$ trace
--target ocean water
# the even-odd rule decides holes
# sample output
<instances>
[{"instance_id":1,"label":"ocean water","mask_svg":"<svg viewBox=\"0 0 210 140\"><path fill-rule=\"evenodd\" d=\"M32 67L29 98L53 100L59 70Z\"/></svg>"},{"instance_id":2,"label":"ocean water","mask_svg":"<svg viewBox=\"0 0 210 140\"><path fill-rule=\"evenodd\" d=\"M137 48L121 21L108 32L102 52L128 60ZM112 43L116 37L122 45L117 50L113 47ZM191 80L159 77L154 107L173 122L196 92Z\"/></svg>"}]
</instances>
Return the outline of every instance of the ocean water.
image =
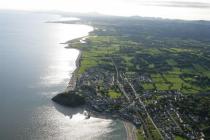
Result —
<instances>
[{"instance_id":1,"label":"ocean water","mask_svg":"<svg viewBox=\"0 0 210 140\"><path fill-rule=\"evenodd\" d=\"M64 91L67 85L72 73L76 67L75 62L78 55L78 51L74 49L64 49L65 45L59 44L69 40L87 35L94 28L84 25L77 25L48 23L45 22L63 19L60 16L25 12L0 11L0 139L3 140L84 140L110 140L121 140L126 139L126 134L122 122L104 119L94 118L86 119L82 114L84 109L78 108L74 109L63 107L52 102L51 98L60 92ZM73 116L71 120L69 116Z\"/></svg>"}]
</instances>

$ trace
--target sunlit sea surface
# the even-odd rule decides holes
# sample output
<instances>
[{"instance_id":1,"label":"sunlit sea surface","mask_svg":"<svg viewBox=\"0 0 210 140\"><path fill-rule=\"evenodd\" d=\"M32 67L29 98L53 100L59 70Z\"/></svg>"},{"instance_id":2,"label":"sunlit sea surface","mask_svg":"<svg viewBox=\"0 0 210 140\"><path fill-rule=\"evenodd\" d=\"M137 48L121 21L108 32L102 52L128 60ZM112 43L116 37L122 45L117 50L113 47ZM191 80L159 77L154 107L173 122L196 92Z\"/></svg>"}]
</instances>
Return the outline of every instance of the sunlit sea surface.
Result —
<instances>
[{"instance_id":1,"label":"sunlit sea surface","mask_svg":"<svg viewBox=\"0 0 210 140\"><path fill-rule=\"evenodd\" d=\"M87 35L94 28L84 25L72 25L53 23L45 23L45 21L50 21L61 20L62 17L55 15L49 15L20 12L5 12L1 11L0 14L0 139L3 140L84 140L122 140L126 138L126 134L122 122L96 118L85 119L82 108L72 109L63 107L56 104L51 101L51 98L60 92L64 91L75 68L75 61L78 55L78 51L74 49L64 49L65 45L59 44L69 40Z\"/></svg>"}]
</instances>

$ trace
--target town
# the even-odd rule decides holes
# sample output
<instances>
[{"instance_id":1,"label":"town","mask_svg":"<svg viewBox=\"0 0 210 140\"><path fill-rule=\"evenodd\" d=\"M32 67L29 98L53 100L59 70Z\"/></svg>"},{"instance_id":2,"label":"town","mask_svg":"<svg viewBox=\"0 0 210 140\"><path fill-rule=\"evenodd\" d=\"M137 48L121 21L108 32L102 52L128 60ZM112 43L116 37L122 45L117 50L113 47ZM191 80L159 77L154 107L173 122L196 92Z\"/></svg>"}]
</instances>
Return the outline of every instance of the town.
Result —
<instances>
[{"instance_id":1,"label":"town","mask_svg":"<svg viewBox=\"0 0 210 140\"><path fill-rule=\"evenodd\" d=\"M169 140L174 139L176 135L187 137L190 139L202 139L204 135L202 132L196 131L192 131L192 127L190 125L183 123L181 115L176 108L172 103L177 100L180 100L183 96L180 92L176 91L158 91L143 92L137 93L136 90L141 90L140 84L138 86L131 84L141 81L148 81L147 77L141 76L134 78L119 74L119 78L118 76L117 65L115 73L113 73L111 71L107 71L102 67L96 68L98 67L92 68L85 72L79 79L77 83L85 96L88 104L87 108L93 111L102 115L108 116L112 118L119 118L126 121L132 122L137 128L141 128L142 137L145 137L149 139L165 139ZM154 100L155 96L161 96L162 100Z\"/></svg>"},{"instance_id":2,"label":"town","mask_svg":"<svg viewBox=\"0 0 210 140\"><path fill-rule=\"evenodd\" d=\"M160 37L162 34L154 30L147 29L147 25L144 20L137 21L133 20L122 20L120 24L116 24L114 19L105 22L103 18L96 21L92 19L91 23L96 29L87 37L78 39L68 42L69 48L75 48L81 50L81 55L78 61L78 70L75 71L73 79L75 80L74 91L85 98L87 110L92 113L101 115L115 119L119 119L130 122L137 127L137 136L139 140L186 140L184 139L200 140L208 138L209 119L208 108L205 108L204 101L208 107L209 99L208 93L210 89L210 79L209 64L210 64L208 43L193 40L196 35L192 36L192 40L185 40L170 38L171 39ZM198 102L199 109L188 106L185 107L185 103L194 105ZM170 22L159 20L155 22L166 24L170 24ZM147 34L138 32L143 31L142 25L147 30ZM82 20L81 23L87 23L87 20ZM138 22L145 24L136 26ZM130 31L129 26L135 29ZM205 96L205 100L201 97Z\"/></svg>"}]
</instances>

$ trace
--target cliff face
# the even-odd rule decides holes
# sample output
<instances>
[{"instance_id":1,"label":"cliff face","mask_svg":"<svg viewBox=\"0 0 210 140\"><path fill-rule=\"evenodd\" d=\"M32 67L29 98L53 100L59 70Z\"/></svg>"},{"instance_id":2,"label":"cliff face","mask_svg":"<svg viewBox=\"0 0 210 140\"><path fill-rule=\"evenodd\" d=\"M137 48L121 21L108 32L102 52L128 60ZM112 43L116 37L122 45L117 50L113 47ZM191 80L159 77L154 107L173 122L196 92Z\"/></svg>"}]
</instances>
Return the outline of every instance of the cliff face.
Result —
<instances>
[{"instance_id":1,"label":"cliff face","mask_svg":"<svg viewBox=\"0 0 210 140\"><path fill-rule=\"evenodd\" d=\"M72 107L76 107L81 106L85 104L85 98L77 94L76 94L72 91L71 91L67 93L61 93L52 98L53 101L61 105Z\"/></svg>"}]
</instances>

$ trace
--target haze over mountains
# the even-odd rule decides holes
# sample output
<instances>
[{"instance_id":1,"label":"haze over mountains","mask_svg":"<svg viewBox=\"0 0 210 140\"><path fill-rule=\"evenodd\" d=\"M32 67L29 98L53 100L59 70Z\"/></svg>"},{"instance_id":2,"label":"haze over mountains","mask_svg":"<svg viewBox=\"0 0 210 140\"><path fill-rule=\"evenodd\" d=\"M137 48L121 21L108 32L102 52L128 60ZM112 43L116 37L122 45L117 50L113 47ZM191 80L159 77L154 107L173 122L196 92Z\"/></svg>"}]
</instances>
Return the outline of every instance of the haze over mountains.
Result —
<instances>
[{"instance_id":1,"label":"haze over mountains","mask_svg":"<svg viewBox=\"0 0 210 140\"><path fill-rule=\"evenodd\" d=\"M207 13L210 13L210 2L207 0L202 0L198 1L194 0L151 0L114 0L116 1L108 0L104 1L92 0L85 0L87 1L79 0L29 0L18 0L20 1L9 0L5 1L1 0L0 3L0 9L30 10L43 11L49 10L71 12L81 12L79 13L94 12L111 15L130 16L137 15L141 16L152 17L159 17L176 19L201 20L210 20L210 15Z\"/></svg>"}]
</instances>

